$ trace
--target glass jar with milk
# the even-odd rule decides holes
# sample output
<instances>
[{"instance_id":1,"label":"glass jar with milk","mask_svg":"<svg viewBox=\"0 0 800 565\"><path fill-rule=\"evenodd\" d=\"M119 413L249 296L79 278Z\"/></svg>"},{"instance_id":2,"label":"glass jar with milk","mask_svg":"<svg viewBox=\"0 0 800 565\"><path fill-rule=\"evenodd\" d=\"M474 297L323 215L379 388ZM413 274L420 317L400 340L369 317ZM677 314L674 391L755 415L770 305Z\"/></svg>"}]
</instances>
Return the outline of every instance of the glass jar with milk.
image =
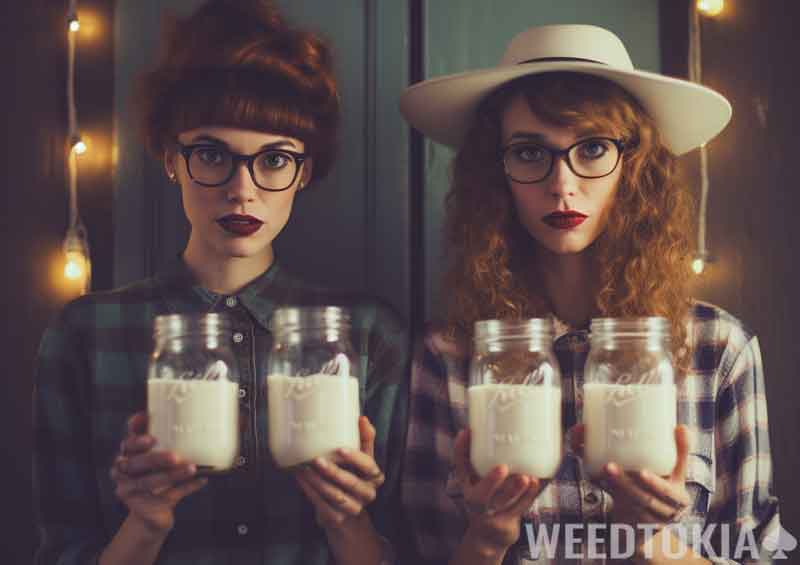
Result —
<instances>
[{"instance_id":1,"label":"glass jar with milk","mask_svg":"<svg viewBox=\"0 0 800 565\"><path fill-rule=\"evenodd\" d=\"M220 314L201 314L197 315L166 315L156 317L154 324L155 349L151 355L147 388L149 431L157 440L156 448L174 451L184 459L195 464L200 471L210 472L227 470L233 467L239 452L239 381L235 357L229 345L231 341L231 329L228 320Z\"/></svg>"},{"instance_id":2,"label":"glass jar with milk","mask_svg":"<svg viewBox=\"0 0 800 565\"><path fill-rule=\"evenodd\" d=\"M268 365L267 388L269 446L277 467L288 468L328 454L339 448L359 449L360 444L358 421L360 410L359 399L358 360L350 340L350 317L347 311L339 307L289 307L276 309L272 321L274 341Z\"/></svg>"},{"instance_id":3,"label":"glass jar with milk","mask_svg":"<svg viewBox=\"0 0 800 565\"><path fill-rule=\"evenodd\" d=\"M660 475L670 475L676 462L677 454L674 437L677 405L676 390L670 347L670 332L668 319L656 317L627 319L595 318L591 324L591 349L586 363L583 403L583 421L585 425L584 461L590 474L600 474L604 465L612 461L625 470L647 470Z\"/></svg>"},{"instance_id":4,"label":"glass jar with milk","mask_svg":"<svg viewBox=\"0 0 800 565\"><path fill-rule=\"evenodd\" d=\"M508 466L511 473L527 474L539 478L552 478L559 467L562 457L561 404L561 380L559 368L552 349L553 331L551 322L545 318L515 321L489 320L475 322L474 348L470 366L470 385L468 391L468 416L471 439L470 457L472 465L479 475L484 476L494 467L502 464Z\"/></svg>"}]
</instances>

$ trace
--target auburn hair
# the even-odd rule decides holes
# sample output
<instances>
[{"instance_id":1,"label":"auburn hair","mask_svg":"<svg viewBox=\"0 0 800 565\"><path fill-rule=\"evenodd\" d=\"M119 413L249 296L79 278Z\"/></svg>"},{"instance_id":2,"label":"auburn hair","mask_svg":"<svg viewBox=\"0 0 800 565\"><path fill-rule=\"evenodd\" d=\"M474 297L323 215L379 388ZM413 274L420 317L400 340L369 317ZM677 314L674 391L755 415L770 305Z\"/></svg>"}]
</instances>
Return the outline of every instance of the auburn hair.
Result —
<instances>
[{"instance_id":1,"label":"auburn hair","mask_svg":"<svg viewBox=\"0 0 800 565\"><path fill-rule=\"evenodd\" d=\"M600 280L594 303L594 317L662 316L670 320L673 356L681 373L688 368L689 353L684 347L687 335L686 318L690 305L690 240L692 197L678 178L676 157L664 144L652 119L637 101L621 87L603 78L583 74L559 72L527 76L509 83L484 100L454 160L451 187L447 195L445 237L449 262L442 289L447 307L447 325L451 338L470 339L474 322L483 319L521 319L547 316L551 311L542 285L536 283L536 243L519 221L501 159L501 118L511 99L521 93L538 118L553 125L604 132L625 142L620 180L607 219L607 227L590 248L599 265Z\"/></svg>"},{"instance_id":2,"label":"auburn hair","mask_svg":"<svg viewBox=\"0 0 800 565\"><path fill-rule=\"evenodd\" d=\"M161 158L182 131L203 126L226 126L277 133L302 140L314 161L313 177L322 178L328 173L334 161L340 121L340 106L330 47L320 35L288 26L271 1L265 0L209 0L186 19L168 18L163 29L162 52L158 65L141 77L139 93L140 120L146 145L157 158Z\"/></svg>"}]
</instances>

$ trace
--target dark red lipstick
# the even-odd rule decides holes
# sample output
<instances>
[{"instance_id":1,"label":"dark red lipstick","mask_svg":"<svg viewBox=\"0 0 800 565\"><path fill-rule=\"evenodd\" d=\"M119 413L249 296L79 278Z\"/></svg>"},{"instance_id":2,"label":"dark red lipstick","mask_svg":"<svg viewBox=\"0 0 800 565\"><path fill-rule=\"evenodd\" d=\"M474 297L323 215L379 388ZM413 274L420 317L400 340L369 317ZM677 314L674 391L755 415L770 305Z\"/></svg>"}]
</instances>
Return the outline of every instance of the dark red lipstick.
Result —
<instances>
[{"instance_id":1,"label":"dark red lipstick","mask_svg":"<svg viewBox=\"0 0 800 565\"><path fill-rule=\"evenodd\" d=\"M248 236L259 230L262 226L263 222L257 218L248 215L230 214L216 220L217 222L224 230L233 235L238 236Z\"/></svg>"},{"instance_id":2,"label":"dark red lipstick","mask_svg":"<svg viewBox=\"0 0 800 565\"><path fill-rule=\"evenodd\" d=\"M588 216L575 211L557 211L543 217L542 221L554 229L566 230L575 228L584 222Z\"/></svg>"}]
</instances>

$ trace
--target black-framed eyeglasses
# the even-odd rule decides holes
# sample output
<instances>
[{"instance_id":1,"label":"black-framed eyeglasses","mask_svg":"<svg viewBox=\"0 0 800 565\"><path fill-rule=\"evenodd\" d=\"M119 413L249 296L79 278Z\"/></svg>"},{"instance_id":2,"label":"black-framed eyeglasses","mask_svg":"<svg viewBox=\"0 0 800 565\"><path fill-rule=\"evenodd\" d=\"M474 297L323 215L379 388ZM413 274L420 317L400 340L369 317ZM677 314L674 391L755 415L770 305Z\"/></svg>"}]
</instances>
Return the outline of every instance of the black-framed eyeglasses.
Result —
<instances>
[{"instance_id":1,"label":"black-framed eyeglasses","mask_svg":"<svg viewBox=\"0 0 800 565\"><path fill-rule=\"evenodd\" d=\"M506 175L515 182L526 184L541 182L551 174L555 163L558 157L563 157L571 171L577 176L588 179L599 178L609 175L618 167L625 146L622 140L604 137L594 137L581 140L562 150L530 142L511 143L502 150L502 157Z\"/></svg>"},{"instance_id":2,"label":"black-framed eyeglasses","mask_svg":"<svg viewBox=\"0 0 800 565\"><path fill-rule=\"evenodd\" d=\"M290 188L295 182L304 162L307 158L307 154L296 152L281 148L271 148L249 155L234 153L222 146L211 143L184 145L178 142L177 145L185 160L189 177L198 184L208 187L217 187L225 184L233 178L240 163L244 162L255 185L262 190L276 192Z\"/></svg>"}]
</instances>

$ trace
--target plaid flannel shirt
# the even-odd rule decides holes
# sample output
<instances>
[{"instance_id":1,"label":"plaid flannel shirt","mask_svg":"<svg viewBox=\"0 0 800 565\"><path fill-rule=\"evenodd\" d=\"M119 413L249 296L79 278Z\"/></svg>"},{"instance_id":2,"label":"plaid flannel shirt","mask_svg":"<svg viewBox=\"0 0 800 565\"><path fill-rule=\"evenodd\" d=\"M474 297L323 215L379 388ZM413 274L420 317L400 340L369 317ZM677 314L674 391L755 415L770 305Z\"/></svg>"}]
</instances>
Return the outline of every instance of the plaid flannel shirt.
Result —
<instances>
[{"instance_id":1,"label":"plaid flannel shirt","mask_svg":"<svg viewBox=\"0 0 800 565\"><path fill-rule=\"evenodd\" d=\"M87 295L67 305L44 335L40 347L34 394L35 418L34 488L41 534L35 563L67 565L92 564L127 516L127 509L115 495L109 472L130 415L146 408L146 378L154 317L159 314L225 312L233 321L233 348L240 374L241 454L238 467L229 474L211 477L208 486L183 500L176 508L176 525L163 545L158 564L319 565L332 562L322 530L316 524L313 509L288 473L276 469L267 449L266 362L273 342L268 323L277 305L344 305L351 313L353 344L361 360L360 393L362 411L376 427L375 458L388 477L369 510L378 531L391 540L397 530L399 465L407 421L408 336L404 325L389 308L363 297L327 292L298 281L275 265L234 296L220 296L198 287L180 259L167 272L119 290Z\"/></svg>"},{"instance_id":2,"label":"plaid flannel shirt","mask_svg":"<svg viewBox=\"0 0 800 565\"><path fill-rule=\"evenodd\" d=\"M772 477L763 371L757 338L729 314L709 304L695 303L688 321L688 339L693 350L691 371L678 387L677 421L688 426L696 438L689 454L685 485L693 501L681 522L689 536L687 543L696 543L703 553L703 544L690 537L711 524L726 524L734 546L741 530L749 527L758 545L770 537L773 549L780 527L777 500L772 493ZM402 484L402 501L411 521L416 546L425 563L445 563L459 543L466 529L466 514L451 460L456 432L466 426L466 392L469 358L432 329L416 347L412 364L408 434ZM541 539L538 529L545 527L551 536L559 523L564 534L566 524L582 524L584 534L592 524L604 524L607 532L612 501L610 494L589 479L580 460L571 450L566 436L564 461L555 478L543 490L524 519L535 539ZM554 349L562 374L562 424L564 433L582 419L583 368L589 351L589 335L586 330L572 331L563 327L554 340ZM528 563L521 557L529 547L527 529L523 527L519 542L507 553L505 563ZM738 563L724 557L719 527L710 536L715 555L703 555L718 563ZM590 553L573 547L573 556ZM560 561L565 554L563 543L559 543Z\"/></svg>"}]
</instances>

